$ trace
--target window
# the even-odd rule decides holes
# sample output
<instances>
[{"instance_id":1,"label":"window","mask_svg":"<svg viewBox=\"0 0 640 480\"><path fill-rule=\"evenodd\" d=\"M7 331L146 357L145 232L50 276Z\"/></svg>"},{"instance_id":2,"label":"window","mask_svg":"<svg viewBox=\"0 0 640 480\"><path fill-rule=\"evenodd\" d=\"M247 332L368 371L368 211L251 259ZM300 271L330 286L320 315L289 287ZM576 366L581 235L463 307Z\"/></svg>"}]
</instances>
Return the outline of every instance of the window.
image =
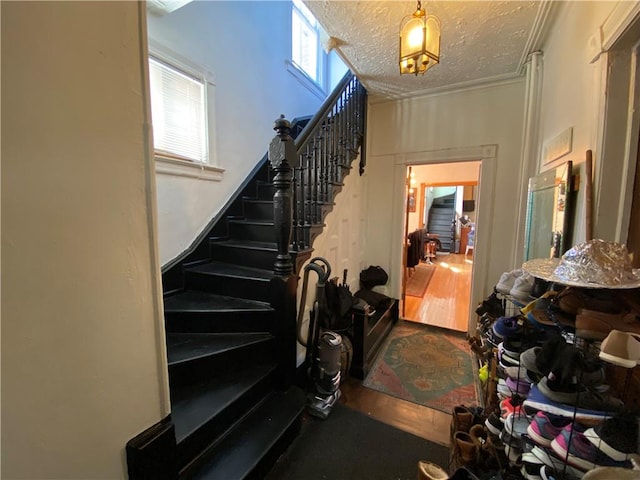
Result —
<instances>
[{"instance_id":1,"label":"window","mask_svg":"<svg viewBox=\"0 0 640 480\"><path fill-rule=\"evenodd\" d=\"M292 15L292 61L295 66L306 74L309 78L322 87L324 86L323 76L324 72L324 55L320 45L320 26L312 14L302 2L302 0L293 0Z\"/></svg>"},{"instance_id":2,"label":"window","mask_svg":"<svg viewBox=\"0 0 640 480\"><path fill-rule=\"evenodd\" d=\"M204 163L208 163L206 116L206 98L205 83L202 79L196 78L154 57L150 57L149 61L151 92L151 104L154 133L154 149L158 155Z\"/></svg>"}]
</instances>

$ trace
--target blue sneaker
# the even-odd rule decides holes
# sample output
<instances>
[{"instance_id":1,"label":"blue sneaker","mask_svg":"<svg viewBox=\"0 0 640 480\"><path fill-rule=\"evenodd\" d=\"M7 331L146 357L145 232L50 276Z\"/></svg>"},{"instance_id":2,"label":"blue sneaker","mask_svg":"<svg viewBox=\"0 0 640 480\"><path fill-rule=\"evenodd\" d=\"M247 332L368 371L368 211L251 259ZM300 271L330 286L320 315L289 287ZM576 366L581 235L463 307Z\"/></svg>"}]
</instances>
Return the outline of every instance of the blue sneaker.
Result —
<instances>
[{"instance_id":1,"label":"blue sneaker","mask_svg":"<svg viewBox=\"0 0 640 480\"><path fill-rule=\"evenodd\" d=\"M521 335L523 330L522 326L519 321L520 317L519 315L509 317L499 317L493 325L492 329L496 336L502 339L509 338L513 338L517 337Z\"/></svg>"}]
</instances>

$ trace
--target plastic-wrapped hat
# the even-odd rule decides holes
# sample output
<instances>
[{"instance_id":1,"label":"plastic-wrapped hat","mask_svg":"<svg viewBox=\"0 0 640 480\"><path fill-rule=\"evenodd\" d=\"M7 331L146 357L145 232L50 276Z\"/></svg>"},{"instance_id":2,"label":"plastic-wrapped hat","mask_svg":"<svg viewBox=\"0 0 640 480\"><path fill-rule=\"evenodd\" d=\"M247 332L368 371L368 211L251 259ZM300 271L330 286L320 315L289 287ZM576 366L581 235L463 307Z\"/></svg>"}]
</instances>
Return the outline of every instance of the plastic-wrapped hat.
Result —
<instances>
[{"instance_id":1,"label":"plastic-wrapped hat","mask_svg":"<svg viewBox=\"0 0 640 480\"><path fill-rule=\"evenodd\" d=\"M625 245L598 239L575 245L560 258L531 259L523 264L522 269L534 276L550 282L560 283L565 285L586 288L617 289L630 289L640 287L640 270L631 268L631 259Z\"/></svg>"}]
</instances>

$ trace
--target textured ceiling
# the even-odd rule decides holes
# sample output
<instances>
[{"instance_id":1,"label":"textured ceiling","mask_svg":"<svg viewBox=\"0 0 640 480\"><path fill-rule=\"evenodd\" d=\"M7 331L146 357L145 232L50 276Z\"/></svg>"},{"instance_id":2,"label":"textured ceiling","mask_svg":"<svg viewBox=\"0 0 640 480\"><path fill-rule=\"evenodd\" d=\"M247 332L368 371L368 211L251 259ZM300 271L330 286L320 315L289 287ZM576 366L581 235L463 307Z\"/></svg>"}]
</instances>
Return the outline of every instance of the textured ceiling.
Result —
<instances>
[{"instance_id":1,"label":"textured ceiling","mask_svg":"<svg viewBox=\"0 0 640 480\"><path fill-rule=\"evenodd\" d=\"M365 85L371 95L383 98L398 98L510 78L521 74L528 54L537 49L542 33L550 18L551 2L515 0L505 1L426 1L422 3L428 14L435 14L441 20L441 45L440 64L434 66L423 75L400 75L398 66L399 28L401 20L415 11L417 1L373 1L307 0L305 3L328 33L342 57Z\"/></svg>"}]
</instances>

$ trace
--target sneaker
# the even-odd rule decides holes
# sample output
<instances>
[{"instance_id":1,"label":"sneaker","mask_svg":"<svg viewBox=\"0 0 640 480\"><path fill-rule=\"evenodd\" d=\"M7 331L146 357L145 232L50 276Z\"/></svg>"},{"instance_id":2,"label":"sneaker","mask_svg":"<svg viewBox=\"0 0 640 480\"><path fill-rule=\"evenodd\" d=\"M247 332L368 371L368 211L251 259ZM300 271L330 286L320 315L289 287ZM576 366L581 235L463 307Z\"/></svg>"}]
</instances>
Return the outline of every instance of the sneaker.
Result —
<instances>
[{"instance_id":1,"label":"sneaker","mask_svg":"<svg viewBox=\"0 0 640 480\"><path fill-rule=\"evenodd\" d=\"M484 334L484 336L487 341L493 348L497 348L500 343L502 342L502 338L495 334L493 328L489 328Z\"/></svg>"},{"instance_id":2,"label":"sneaker","mask_svg":"<svg viewBox=\"0 0 640 480\"><path fill-rule=\"evenodd\" d=\"M554 382L545 377L537 385L540 392L546 397L556 402L574 406L581 408L606 412L619 412L625 407L622 401L614 397L589 390L578 384L568 385Z\"/></svg>"},{"instance_id":3,"label":"sneaker","mask_svg":"<svg viewBox=\"0 0 640 480\"><path fill-rule=\"evenodd\" d=\"M508 367L504 369L505 375L509 378L526 382L530 384L535 382L528 376L528 372L526 368L519 366L511 366L513 367Z\"/></svg>"},{"instance_id":4,"label":"sneaker","mask_svg":"<svg viewBox=\"0 0 640 480\"><path fill-rule=\"evenodd\" d=\"M489 432L496 436L500 435L504 427L504 420L499 416L495 413L491 413L485 421L485 426Z\"/></svg>"},{"instance_id":5,"label":"sneaker","mask_svg":"<svg viewBox=\"0 0 640 480\"><path fill-rule=\"evenodd\" d=\"M613 364L627 368L633 368L640 363L640 335L613 329L602 342L599 356L601 359Z\"/></svg>"},{"instance_id":6,"label":"sneaker","mask_svg":"<svg viewBox=\"0 0 640 480\"><path fill-rule=\"evenodd\" d=\"M535 281L535 278L531 275L527 273L523 273L521 276L517 277L514 283L512 288L509 293L509 295L523 306L530 302L533 298L532 293Z\"/></svg>"},{"instance_id":7,"label":"sneaker","mask_svg":"<svg viewBox=\"0 0 640 480\"><path fill-rule=\"evenodd\" d=\"M531 453L523 453L521 461L522 462L521 475L528 480L541 480L540 471L541 467L544 465L543 462Z\"/></svg>"},{"instance_id":8,"label":"sneaker","mask_svg":"<svg viewBox=\"0 0 640 480\"><path fill-rule=\"evenodd\" d=\"M558 435L565 426L572 422L572 419L565 417L544 412L545 411L538 411L527 429L528 435L539 445L549 448L553 439Z\"/></svg>"},{"instance_id":9,"label":"sneaker","mask_svg":"<svg viewBox=\"0 0 640 480\"><path fill-rule=\"evenodd\" d=\"M520 446L520 442L518 438L514 437L505 430L503 430L499 438L502 442L504 446L504 451L505 455L509 458L509 462L513 464L517 463L519 457L522 453Z\"/></svg>"},{"instance_id":10,"label":"sneaker","mask_svg":"<svg viewBox=\"0 0 640 480\"><path fill-rule=\"evenodd\" d=\"M500 402L500 418L504 421L510 414L515 413L522 413L529 414L533 415L536 411L532 409L523 405L523 401L524 399L516 395L505 399Z\"/></svg>"},{"instance_id":11,"label":"sneaker","mask_svg":"<svg viewBox=\"0 0 640 480\"><path fill-rule=\"evenodd\" d=\"M537 385L533 385L527 398L524 402L525 409L541 410L548 413L554 414L576 419L576 421L580 421L592 424L603 421L611 415L611 412L587 409L553 401L541 393Z\"/></svg>"},{"instance_id":12,"label":"sneaker","mask_svg":"<svg viewBox=\"0 0 640 480\"><path fill-rule=\"evenodd\" d=\"M493 318L497 318L504 315L504 307L502 302L497 296L496 292L494 292L481 303L476 309L476 314L480 316L487 314Z\"/></svg>"},{"instance_id":13,"label":"sneaker","mask_svg":"<svg viewBox=\"0 0 640 480\"><path fill-rule=\"evenodd\" d=\"M527 429L531 422L532 418L528 416L523 412L517 412L519 413L514 413L507 416L504 423L505 427L505 431L514 438L519 439L527 432Z\"/></svg>"},{"instance_id":14,"label":"sneaker","mask_svg":"<svg viewBox=\"0 0 640 480\"><path fill-rule=\"evenodd\" d=\"M523 329L521 323L519 322L520 316L516 315L517 316L505 317L499 317L493 325L492 329L496 336L502 339L507 338L513 338L521 335Z\"/></svg>"},{"instance_id":15,"label":"sneaker","mask_svg":"<svg viewBox=\"0 0 640 480\"><path fill-rule=\"evenodd\" d=\"M554 451L549 449L549 450L537 446L530 452L543 462L546 472L543 471L543 467L541 467L541 475L543 479L547 480L551 479L555 472L563 472L568 476L562 477L555 477L559 480L561 478L581 478L584 474L583 472L569 465L563 460L557 457Z\"/></svg>"},{"instance_id":16,"label":"sneaker","mask_svg":"<svg viewBox=\"0 0 640 480\"><path fill-rule=\"evenodd\" d=\"M618 415L608 419L592 428L590 428L584 432L585 437L595 446L615 461L623 461L628 460L630 455L636 453L639 434L638 419L632 415Z\"/></svg>"},{"instance_id":17,"label":"sneaker","mask_svg":"<svg viewBox=\"0 0 640 480\"><path fill-rule=\"evenodd\" d=\"M533 347L524 351L520 356L520 364L529 371L541 377L549 375L553 371L555 376L566 382L578 381L587 386L601 385L604 380L604 370L601 363L595 355L584 353L572 345L568 344L561 338L553 337L540 347Z\"/></svg>"},{"instance_id":18,"label":"sneaker","mask_svg":"<svg viewBox=\"0 0 640 480\"><path fill-rule=\"evenodd\" d=\"M495 288L496 291L505 295L509 295L511 290L513 287L516 279L524 273L522 269L518 269L508 272L504 272L501 276Z\"/></svg>"},{"instance_id":19,"label":"sneaker","mask_svg":"<svg viewBox=\"0 0 640 480\"><path fill-rule=\"evenodd\" d=\"M579 424L575 423L563 428L561 432L551 443L551 449L561 458L566 459L567 463L583 471L587 471L598 466L607 466L624 467L626 462L616 462L601 451L586 438Z\"/></svg>"},{"instance_id":20,"label":"sneaker","mask_svg":"<svg viewBox=\"0 0 640 480\"><path fill-rule=\"evenodd\" d=\"M508 377L505 382L507 387L514 393L519 395L523 397L527 396L530 390L531 384L528 382L520 380L515 380Z\"/></svg>"}]
</instances>

